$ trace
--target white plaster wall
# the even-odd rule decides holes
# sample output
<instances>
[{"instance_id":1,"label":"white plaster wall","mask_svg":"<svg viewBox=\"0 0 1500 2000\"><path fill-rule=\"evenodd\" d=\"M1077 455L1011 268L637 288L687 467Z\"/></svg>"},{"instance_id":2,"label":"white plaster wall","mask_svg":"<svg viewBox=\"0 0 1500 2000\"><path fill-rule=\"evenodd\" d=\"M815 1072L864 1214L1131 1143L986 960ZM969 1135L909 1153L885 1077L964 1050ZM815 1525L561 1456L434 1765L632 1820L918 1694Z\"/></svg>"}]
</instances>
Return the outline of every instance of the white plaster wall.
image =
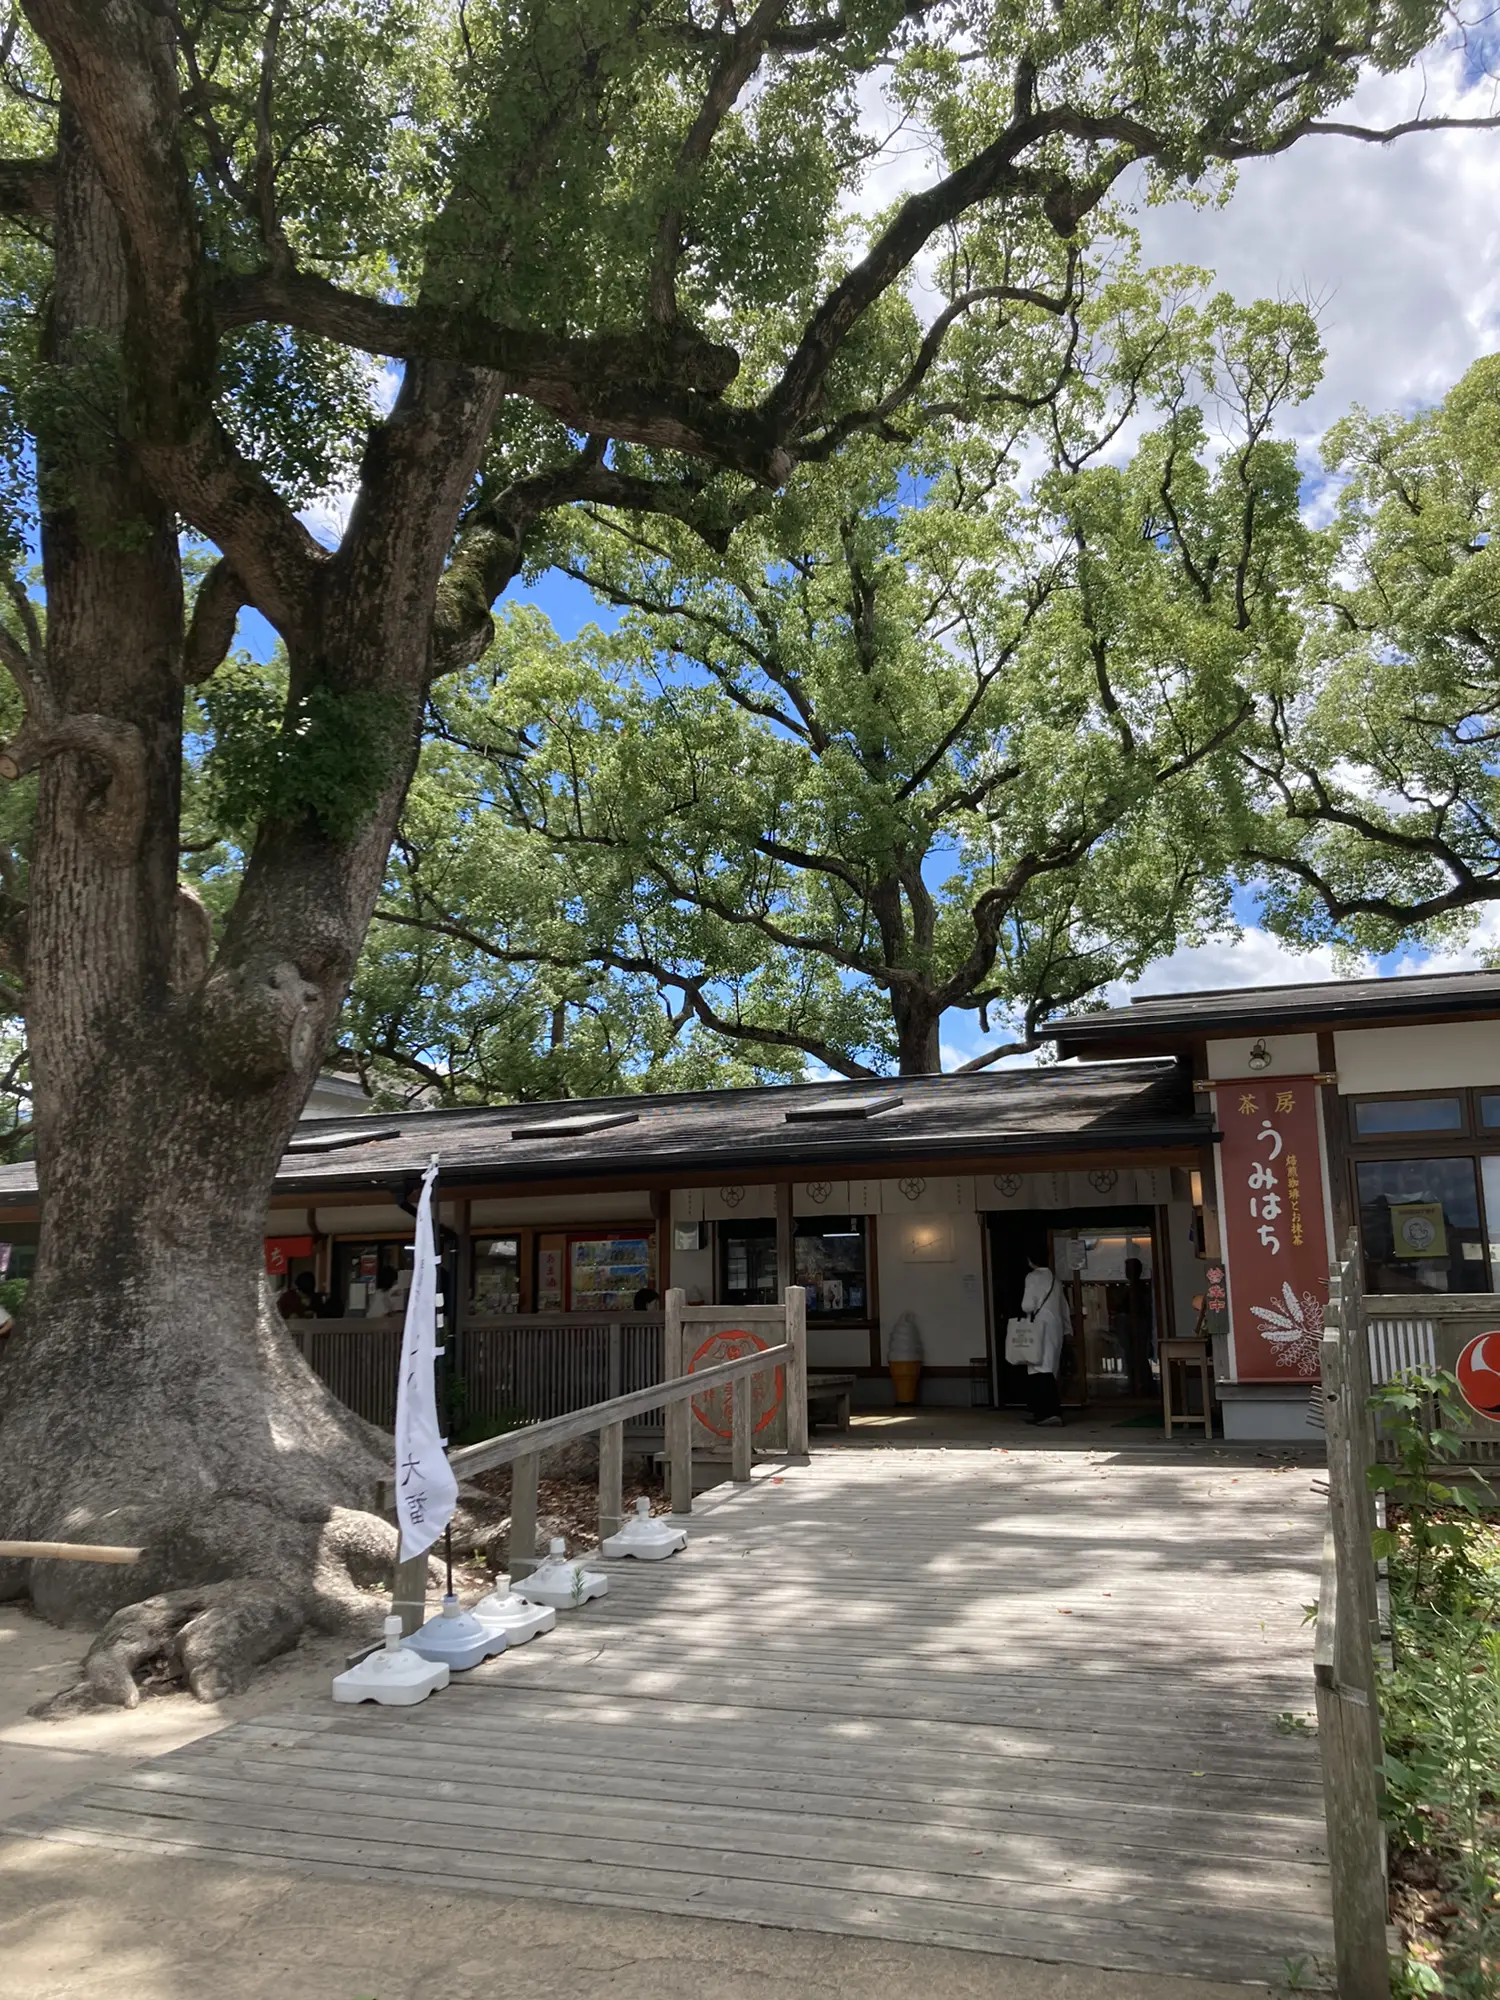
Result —
<instances>
[{"instance_id":1,"label":"white plaster wall","mask_svg":"<svg viewBox=\"0 0 1500 2000\"><path fill-rule=\"evenodd\" d=\"M1481 1084L1500 1084L1500 1021L1470 1021L1428 1025L1340 1031L1335 1034L1337 1088L1340 1095L1455 1088Z\"/></svg>"},{"instance_id":2,"label":"white plaster wall","mask_svg":"<svg viewBox=\"0 0 1500 2000\"><path fill-rule=\"evenodd\" d=\"M715 1284L715 1257L710 1236L705 1247L696 1251L684 1251L671 1247L669 1251L669 1285L674 1288L679 1287L689 1294L690 1302L695 1291L705 1304L717 1303Z\"/></svg>"},{"instance_id":3,"label":"white plaster wall","mask_svg":"<svg viewBox=\"0 0 1500 2000\"><path fill-rule=\"evenodd\" d=\"M1206 1046L1208 1073L1211 1079L1239 1079L1253 1075L1276 1076L1317 1074L1319 1070L1316 1033L1267 1035L1263 1038L1252 1036L1209 1041ZM1250 1052L1258 1039L1264 1039L1271 1061L1269 1068L1253 1072L1248 1064Z\"/></svg>"},{"instance_id":4,"label":"white plaster wall","mask_svg":"<svg viewBox=\"0 0 1500 2000\"><path fill-rule=\"evenodd\" d=\"M965 1367L971 1358L985 1353L985 1312L980 1218L971 1212L947 1217L952 1230L953 1256L950 1262L908 1261L902 1254L913 1228L920 1227L920 1220L883 1214L874 1225L877 1245L882 1354L886 1351L890 1330L903 1312L912 1311L922 1332L925 1365Z\"/></svg>"}]
</instances>

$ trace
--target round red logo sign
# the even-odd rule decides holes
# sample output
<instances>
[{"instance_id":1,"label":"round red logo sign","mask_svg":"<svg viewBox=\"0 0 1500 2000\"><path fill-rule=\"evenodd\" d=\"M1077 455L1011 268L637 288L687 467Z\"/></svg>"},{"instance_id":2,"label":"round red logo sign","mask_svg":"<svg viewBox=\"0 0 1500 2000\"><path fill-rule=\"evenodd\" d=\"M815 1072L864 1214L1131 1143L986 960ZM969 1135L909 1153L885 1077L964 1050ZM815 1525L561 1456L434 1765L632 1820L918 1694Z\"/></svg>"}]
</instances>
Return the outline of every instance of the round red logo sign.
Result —
<instances>
[{"instance_id":1,"label":"round red logo sign","mask_svg":"<svg viewBox=\"0 0 1500 2000\"><path fill-rule=\"evenodd\" d=\"M1455 1370L1462 1394L1469 1407L1483 1417L1500 1422L1500 1330L1479 1334L1466 1343L1459 1355Z\"/></svg>"}]
</instances>

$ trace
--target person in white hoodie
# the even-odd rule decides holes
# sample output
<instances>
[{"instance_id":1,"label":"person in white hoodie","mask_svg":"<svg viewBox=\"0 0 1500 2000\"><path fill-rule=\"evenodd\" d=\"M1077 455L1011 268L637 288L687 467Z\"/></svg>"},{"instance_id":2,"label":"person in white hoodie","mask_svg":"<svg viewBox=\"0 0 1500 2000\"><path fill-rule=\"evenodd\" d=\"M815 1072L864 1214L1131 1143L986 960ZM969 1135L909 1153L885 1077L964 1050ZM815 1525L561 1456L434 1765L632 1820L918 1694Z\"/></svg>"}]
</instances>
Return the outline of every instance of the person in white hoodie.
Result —
<instances>
[{"instance_id":1,"label":"person in white hoodie","mask_svg":"<svg viewBox=\"0 0 1500 2000\"><path fill-rule=\"evenodd\" d=\"M1030 1267L1022 1293L1021 1315L1032 1320L1041 1335L1039 1360L1028 1365L1027 1397L1029 1412L1027 1423L1060 1427L1063 1421L1060 1408L1059 1375L1063 1341L1070 1327L1063 1285L1049 1267L1030 1259Z\"/></svg>"}]
</instances>

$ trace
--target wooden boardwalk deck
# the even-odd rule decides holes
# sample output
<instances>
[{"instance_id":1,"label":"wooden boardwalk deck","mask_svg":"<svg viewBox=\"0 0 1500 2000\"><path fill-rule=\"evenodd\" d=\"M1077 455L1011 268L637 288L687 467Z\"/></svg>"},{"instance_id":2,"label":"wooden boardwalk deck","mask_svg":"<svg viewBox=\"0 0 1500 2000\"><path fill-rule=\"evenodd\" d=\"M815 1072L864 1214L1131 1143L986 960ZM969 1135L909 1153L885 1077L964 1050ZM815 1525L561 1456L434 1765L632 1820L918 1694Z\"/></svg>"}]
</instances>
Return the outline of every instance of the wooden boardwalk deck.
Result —
<instances>
[{"instance_id":1,"label":"wooden boardwalk deck","mask_svg":"<svg viewBox=\"0 0 1500 2000\"><path fill-rule=\"evenodd\" d=\"M1194 1451L1171 1463L1060 1452L843 1451L709 1497L686 1555L660 1566L613 1566L610 1597L560 1621L558 1633L475 1671L417 1710L320 1708L236 1725L17 1826L60 1839L155 1847L380 1882L550 1897L1140 1970L1242 1980L1275 1979L1289 1957L1332 1957L1316 1744L1276 1729L1278 1711L1310 1709L1310 1643L1299 1608L1314 1596L1322 1509L1306 1470Z\"/></svg>"}]
</instances>

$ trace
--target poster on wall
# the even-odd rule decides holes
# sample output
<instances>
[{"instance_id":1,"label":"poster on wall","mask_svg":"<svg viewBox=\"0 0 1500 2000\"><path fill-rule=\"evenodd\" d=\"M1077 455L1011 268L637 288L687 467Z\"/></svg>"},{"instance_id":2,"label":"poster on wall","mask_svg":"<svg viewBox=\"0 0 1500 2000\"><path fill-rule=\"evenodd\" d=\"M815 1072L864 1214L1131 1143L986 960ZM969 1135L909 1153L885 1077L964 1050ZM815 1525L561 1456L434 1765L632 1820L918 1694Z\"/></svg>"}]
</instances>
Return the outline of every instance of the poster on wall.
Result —
<instances>
[{"instance_id":1,"label":"poster on wall","mask_svg":"<svg viewBox=\"0 0 1500 2000\"><path fill-rule=\"evenodd\" d=\"M1224 1137L1219 1149L1229 1311L1237 1378L1244 1383L1315 1379L1319 1371L1319 1346L1328 1294L1329 1263L1316 1083L1311 1077L1276 1077L1217 1085L1218 1123Z\"/></svg>"}]
</instances>

